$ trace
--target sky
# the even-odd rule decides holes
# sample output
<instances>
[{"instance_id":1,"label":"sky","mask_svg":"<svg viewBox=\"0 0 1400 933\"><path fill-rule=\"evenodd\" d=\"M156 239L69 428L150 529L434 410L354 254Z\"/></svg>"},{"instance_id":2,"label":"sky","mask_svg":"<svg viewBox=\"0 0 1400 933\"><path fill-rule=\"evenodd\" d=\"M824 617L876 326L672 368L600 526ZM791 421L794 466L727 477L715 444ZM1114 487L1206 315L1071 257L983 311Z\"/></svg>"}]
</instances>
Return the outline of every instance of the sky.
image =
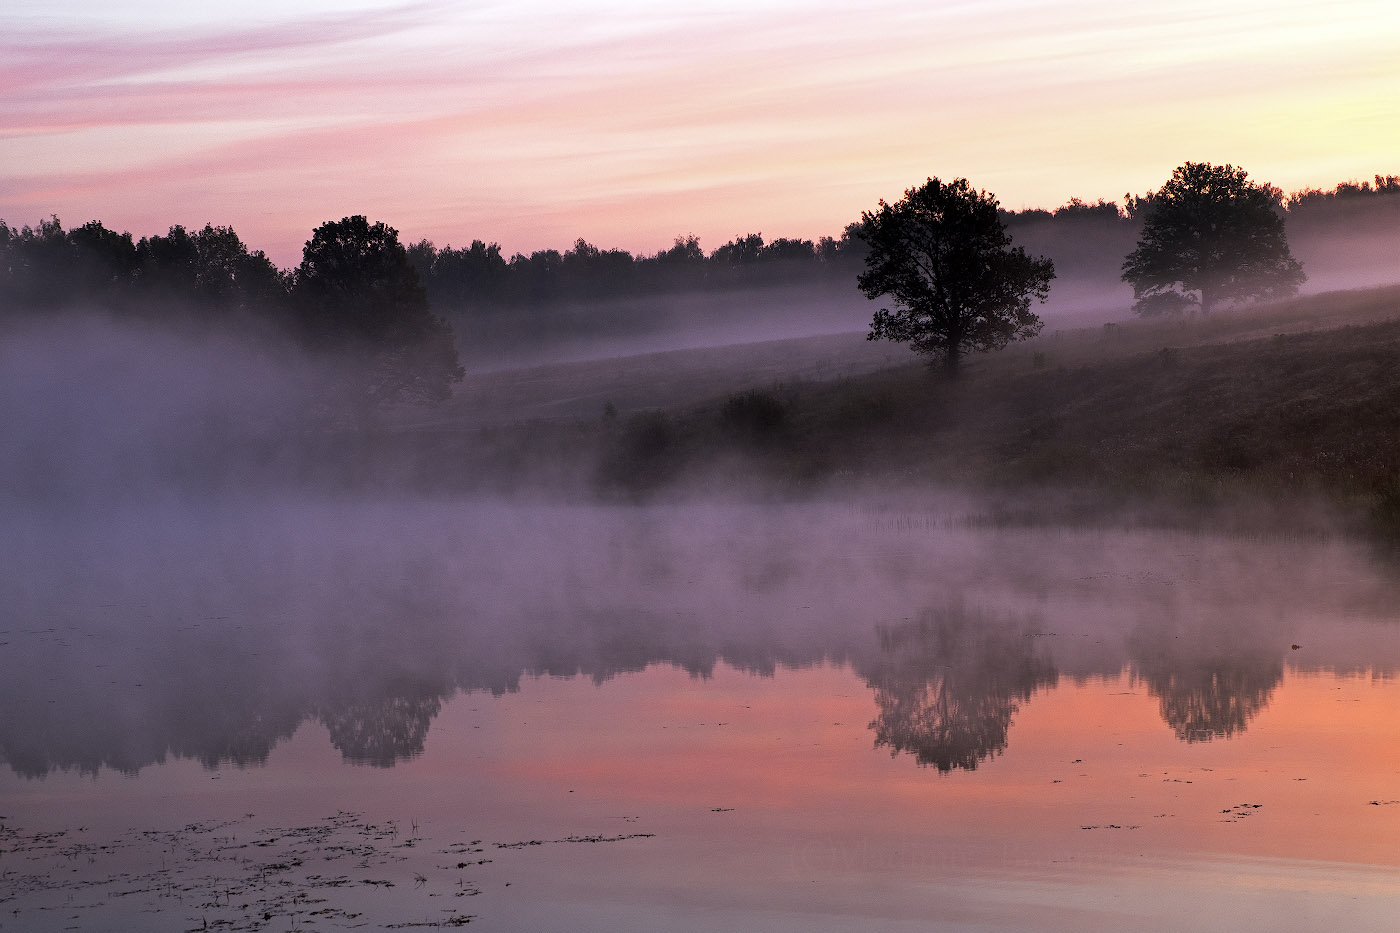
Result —
<instances>
[{"instance_id":1,"label":"sky","mask_svg":"<svg viewBox=\"0 0 1400 933\"><path fill-rule=\"evenodd\" d=\"M315 225L356 213L394 225L405 241L461 246L480 238L512 252L567 247L580 237L600 246L651 254L692 233L708 251L743 233L812 238L831 234L928 177L966 177L1012 209L1058 206L1072 197L1112 200L1158 188L1182 161L1230 162L1287 191L1400 172L1400 5L1391 0L1172 0L1138 5L1119 0L935 2L641 2L242 0L237 4L77 0L6 0L0 11L0 218L16 227L55 215L68 227L94 219L139 237L182 225L226 224L281 265L292 266Z\"/></svg>"}]
</instances>

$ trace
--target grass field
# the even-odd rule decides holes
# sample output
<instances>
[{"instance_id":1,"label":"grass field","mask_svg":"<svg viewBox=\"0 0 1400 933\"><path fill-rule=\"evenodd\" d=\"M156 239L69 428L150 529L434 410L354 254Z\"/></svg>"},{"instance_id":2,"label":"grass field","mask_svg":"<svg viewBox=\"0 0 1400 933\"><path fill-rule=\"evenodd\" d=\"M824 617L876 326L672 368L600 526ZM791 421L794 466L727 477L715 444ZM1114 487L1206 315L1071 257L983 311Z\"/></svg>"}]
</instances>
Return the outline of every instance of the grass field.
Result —
<instances>
[{"instance_id":1,"label":"grass field","mask_svg":"<svg viewBox=\"0 0 1400 933\"><path fill-rule=\"evenodd\" d=\"M436 417L411 432L442 455L457 458L469 483L636 499L702 491L794 497L855 488L957 488L991 495L1011 517L1019 510L1097 512L1178 515L1232 508L1280 507L1300 521L1313 509L1400 525L1400 287L1321 295L1200 318L1127 322L1088 329L1055 331L1000 353L970 359L956 383L892 346L865 343L858 334L496 374L465 392L472 416Z\"/></svg>"}]
</instances>

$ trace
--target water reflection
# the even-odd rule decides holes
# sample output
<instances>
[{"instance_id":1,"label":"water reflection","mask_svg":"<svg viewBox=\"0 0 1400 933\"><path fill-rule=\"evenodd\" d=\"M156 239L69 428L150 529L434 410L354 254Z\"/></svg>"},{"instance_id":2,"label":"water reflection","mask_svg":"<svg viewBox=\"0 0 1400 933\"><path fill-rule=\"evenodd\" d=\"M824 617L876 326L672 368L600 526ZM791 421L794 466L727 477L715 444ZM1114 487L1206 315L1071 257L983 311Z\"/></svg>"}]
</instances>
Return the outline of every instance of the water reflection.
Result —
<instances>
[{"instance_id":1,"label":"water reflection","mask_svg":"<svg viewBox=\"0 0 1400 933\"><path fill-rule=\"evenodd\" d=\"M1032 631L958 607L925 612L915 621L877 627L879 654L878 665L863 675L874 692L879 715L871 724L877 746L887 746L893 755L911 753L921 765L930 765L945 773L955 768L973 770L983 760L1004 751L1013 714L1038 688L1056 685L1059 673L1050 661L1036 650Z\"/></svg>"},{"instance_id":2,"label":"water reflection","mask_svg":"<svg viewBox=\"0 0 1400 933\"><path fill-rule=\"evenodd\" d=\"M1005 751L1016 714L1062 680L1128 677L1159 699L1161 719L1185 743L1239 735L1265 709L1288 668L1392 674L1400 664L1393 614L1395 590L1352 552L1331 544L1272 545L1126 534L974 531L887 525L854 511L762 512L715 522L712 513L492 512L422 509L406 519L395 509L376 514L372 533L358 508L315 515L290 531L271 522L181 526L140 542L130 528L89 540L73 536L4 551L0 585L15 613L0 631L0 756L16 774L37 778L56 770L134 772L172 757L198 760L208 767L257 765L305 722L320 723L345 761L384 768L418 755L443 704L459 691L508 692L531 676L586 676L597 682L656 664L677 665L703 680L720 662L765 677L780 668L832 663L846 666L870 687L874 745L942 772L975 768Z\"/></svg>"},{"instance_id":3,"label":"water reflection","mask_svg":"<svg viewBox=\"0 0 1400 933\"><path fill-rule=\"evenodd\" d=\"M1161 716L1181 740L1190 743L1226 737L1245 731L1251 720L1267 706L1274 690L1283 679L1284 667L1282 657L1265 649L1240 645L1212 645L1204 649L1190 647L1194 640L1156 629L1136 632L1130 639L1131 676L1145 684L1151 694L1159 699Z\"/></svg>"},{"instance_id":4,"label":"water reflection","mask_svg":"<svg viewBox=\"0 0 1400 933\"><path fill-rule=\"evenodd\" d=\"M390 695L379 699L333 708L321 713L319 719L328 729L331 743L348 762L388 768L401 760L413 758L422 753L426 737L433 719L441 709L442 697L433 693L419 695Z\"/></svg>"}]
</instances>

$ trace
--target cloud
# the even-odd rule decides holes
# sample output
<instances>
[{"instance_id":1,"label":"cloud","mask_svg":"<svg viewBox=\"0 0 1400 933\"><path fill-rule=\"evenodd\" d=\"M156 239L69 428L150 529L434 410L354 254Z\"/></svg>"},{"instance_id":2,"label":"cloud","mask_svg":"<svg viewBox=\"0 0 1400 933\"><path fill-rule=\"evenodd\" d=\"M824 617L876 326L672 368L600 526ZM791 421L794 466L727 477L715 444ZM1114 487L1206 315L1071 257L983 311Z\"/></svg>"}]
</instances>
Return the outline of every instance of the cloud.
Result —
<instances>
[{"instance_id":1,"label":"cloud","mask_svg":"<svg viewBox=\"0 0 1400 933\"><path fill-rule=\"evenodd\" d=\"M35 25L23 19L0 46L0 217L22 221L57 211L155 231L174 223L229 222L283 263L292 258L310 222L371 209L438 241L481 235L522 251L568 242L578 235L633 249L659 249L681 228L714 240L746 228L807 237L837 231L862 209L930 174L970 176L1013 205L1049 205L1155 187L1183 157L1231 160L1284 187L1335 183L1337 170L1361 176L1395 169L1381 162L1400 147L1400 104L1384 90L1398 75L1389 47L1400 13L1360 0L1345 14L1303 3L1231 6L1176 2L1147 14L1100 2L1054 4L1007 0L1001 3L911 9L907 5L713 4L663 12L629 3L479 5L424 3L221 25Z\"/></svg>"}]
</instances>

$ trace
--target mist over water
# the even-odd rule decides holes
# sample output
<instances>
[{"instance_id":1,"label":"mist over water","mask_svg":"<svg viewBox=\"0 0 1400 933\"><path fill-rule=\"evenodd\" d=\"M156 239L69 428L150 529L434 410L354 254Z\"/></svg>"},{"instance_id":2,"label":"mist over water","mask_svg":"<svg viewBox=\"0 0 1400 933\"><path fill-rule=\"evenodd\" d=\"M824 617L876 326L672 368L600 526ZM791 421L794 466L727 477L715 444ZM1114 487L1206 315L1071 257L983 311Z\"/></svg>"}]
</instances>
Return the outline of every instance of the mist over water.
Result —
<instances>
[{"instance_id":1,"label":"mist over water","mask_svg":"<svg viewBox=\"0 0 1400 933\"><path fill-rule=\"evenodd\" d=\"M11 512L3 555L3 595L10 612L3 654L4 759L16 772L38 776L53 768L138 770L172 755L218 764L257 764L306 719L323 721L349 761L386 765L417 755L441 705L460 691L507 692L534 676L585 676L599 683L662 663L706 678L721 664L760 674L823 663L848 665L883 697L922 691L951 669L960 677L943 684L967 703L1028 698L1060 679L1139 677L1167 700L1174 690L1206 699L1234 676L1253 699L1219 695L1212 702L1261 708L1286 667L1391 677L1400 663L1395 583L1353 546L1340 542L1255 542L1178 534L1051 530L983 530L960 527L958 504L912 512L864 503L746 506L710 504L634 507L505 504L449 498L318 497L267 493L207 503L169 502L58 516ZM1220 722L1169 722L1186 740L1247 729L1249 713ZM876 730L883 743L912 750L920 743Z\"/></svg>"}]
</instances>

